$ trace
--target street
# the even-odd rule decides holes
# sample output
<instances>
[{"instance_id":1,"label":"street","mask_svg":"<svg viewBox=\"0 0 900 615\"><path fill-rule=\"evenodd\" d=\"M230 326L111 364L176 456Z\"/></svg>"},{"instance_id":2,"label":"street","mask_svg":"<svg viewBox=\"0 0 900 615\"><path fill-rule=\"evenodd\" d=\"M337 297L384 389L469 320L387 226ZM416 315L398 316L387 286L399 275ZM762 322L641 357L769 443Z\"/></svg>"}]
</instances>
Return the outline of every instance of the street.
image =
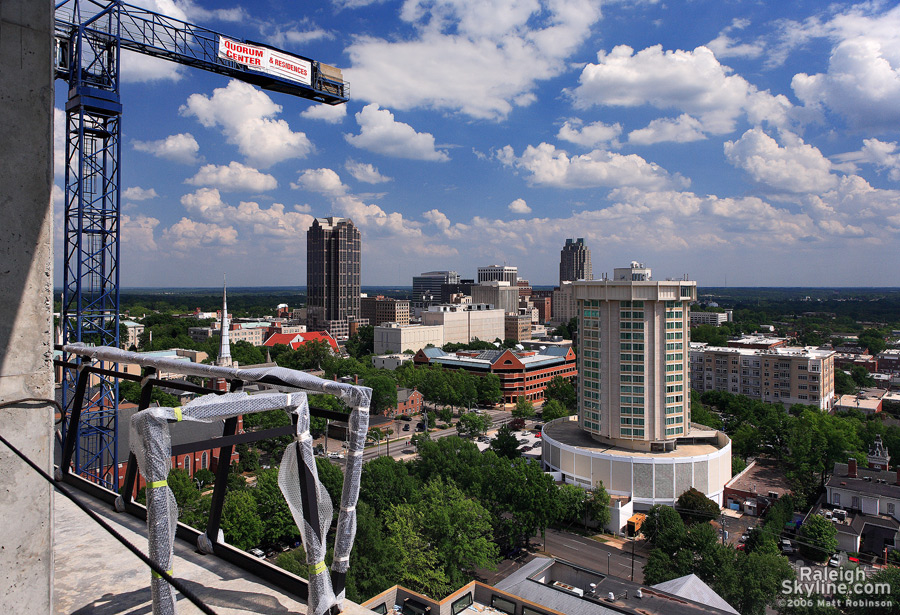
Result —
<instances>
[{"instance_id":1,"label":"street","mask_svg":"<svg viewBox=\"0 0 900 615\"><path fill-rule=\"evenodd\" d=\"M614 538L607 543L603 543L588 537L552 529L547 529L543 551L548 554L598 572L626 579L631 579L632 559L629 542ZM634 580L639 583L643 582L642 568L647 558L640 552L643 542L639 541L637 545L638 549L634 557Z\"/></svg>"}]
</instances>

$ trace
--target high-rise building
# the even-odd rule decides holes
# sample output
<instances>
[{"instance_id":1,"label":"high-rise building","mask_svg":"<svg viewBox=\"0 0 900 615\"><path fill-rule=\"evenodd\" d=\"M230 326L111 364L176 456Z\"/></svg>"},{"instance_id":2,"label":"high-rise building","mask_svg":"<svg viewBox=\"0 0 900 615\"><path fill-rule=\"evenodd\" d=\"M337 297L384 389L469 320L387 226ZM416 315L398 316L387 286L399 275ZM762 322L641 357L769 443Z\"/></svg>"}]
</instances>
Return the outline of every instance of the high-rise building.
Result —
<instances>
[{"instance_id":1,"label":"high-rise building","mask_svg":"<svg viewBox=\"0 0 900 615\"><path fill-rule=\"evenodd\" d=\"M477 271L478 275L477 280L478 283L497 281L506 281L512 286L517 286L518 274L517 266L509 266L489 265L491 266L479 267Z\"/></svg>"},{"instance_id":2,"label":"high-rise building","mask_svg":"<svg viewBox=\"0 0 900 615\"><path fill-rule=\"evenodd\" d=\"M631 267L616 269L611 279L572 282L578 315L578 359L579 363L578 416L554 420L544 425L542 436L542 462L547 470L560 472L564 481L591 487L602 484L610 495L628 498L637 512L658 504L673 506L681 494L693 487L721 505L726 484L731 477L731 440L721 431L690 423L689 305L697 296L696 282L684 280L654 281L650 269L633 262Z\"/></svg>"},{"instance_id":3,"label":"high-rise building","mask_svg":"<svg viewBox=\"0 0 900 615\"><path fill-rule=\"evenodd\" d=\"M560 254L559 281L592 280L593 278L590 250L585 246L583 238L573 239L567 238L565 244Z\"/></svg>"},{"instance_id":4,"label":"high-rise building","mask_svg":"<svg viewBox=\"0 0 900 615\"><path fill-rule=\"evenodd\" d=\"M400 325L408 325L410 318L410 300L400 299L378 295L373 297L365 297L361 298L361 315L364 320L367 320L370 325L376 326L385 323L396 323Z\"/></svg>"},{"instance_id":5,"label":"high-rise building","mask_svg":"<svg viewBox=\"0 0 900 615\"><path fill-rule=\"evenodd\" d=\"M612 280L574 282L574 287L579 319L579 357L583 363L581 370L580 415L582 427L592 435L621 447L651 450L666 450L675 446L675 439L686 436L690 419L690 362L689 349L690 303L696 300L696 282L684 280L653 281L650 269L633 262L630 268L616 268Z\"/></svg>"},{"instance_id":6,"label":"high-rise building","mask_svg":"<svg viewBox=\"0 0 900 615\"><path fill-rule=\"evenodd\" d=\"M431 295L438 299L441 295L441 286L444 284L460 284L460 277L458 273L454 271L429 271L413 277L413 299L421 299L422 294Z\"/></svg>"},{"instance_id":7,"label":"high-rise building","mask_svg":"<svg viewBox=\"0 0 900 615\"><path fill-rule=\"evenodd\" d=\"M361 245L360 232L348 218L329 217L315 219L307 232L307 322L309 330L326 330L334 337L346 337L349 331L349 322L360 320L360 261Z\"/></svg>"}]
</instances>

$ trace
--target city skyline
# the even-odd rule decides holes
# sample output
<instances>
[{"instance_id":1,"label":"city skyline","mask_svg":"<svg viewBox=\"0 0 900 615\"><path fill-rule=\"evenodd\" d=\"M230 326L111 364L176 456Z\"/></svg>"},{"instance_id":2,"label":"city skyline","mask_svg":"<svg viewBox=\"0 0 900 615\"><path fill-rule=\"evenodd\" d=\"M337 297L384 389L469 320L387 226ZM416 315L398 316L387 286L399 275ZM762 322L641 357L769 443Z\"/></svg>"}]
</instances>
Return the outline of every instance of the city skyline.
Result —
<instances>
[{"instance_id":1,"label":"city skyline","mask_svg":"<svg viewBox=\"0 0 900 615\"><path fill-rule=\"evenodd\" d=\"M339 107L320 106L158 60L126 54L123 59L122 287L214 287L225 269L233 286L305 286L305 234L314 217L350 217L362 232L362 282L372 286L409 286L414 275L431 270L455 270L470 278L479 266L508 263L536 286L555 284L560 244L568 237L584 237L598 277L619 263L641 259L661 278L688 275L701 286L899 286L897 236L900 231L900 156L897 120L900 98L900 7L879 3L721 5L703 1L673 8L657 3L598 3L591 0L520 3L389 3L354 0L315 3L302 15L282 4L136 0L137 4L244 39L261 41L341 68L350 86L350 103ZM60 281L65 85L56 83L55 276Z\"/></svg>"}]
</instances>

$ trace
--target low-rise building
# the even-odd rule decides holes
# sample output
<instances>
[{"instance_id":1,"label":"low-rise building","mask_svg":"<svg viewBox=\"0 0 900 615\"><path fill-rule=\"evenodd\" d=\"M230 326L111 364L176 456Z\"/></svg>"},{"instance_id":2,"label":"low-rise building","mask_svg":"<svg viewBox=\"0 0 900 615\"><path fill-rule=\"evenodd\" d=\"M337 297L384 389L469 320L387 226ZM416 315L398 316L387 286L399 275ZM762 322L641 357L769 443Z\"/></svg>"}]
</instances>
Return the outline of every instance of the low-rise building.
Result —
<instances>
[{"instance_id":1,"label":"low-rise building","mask_svg":"<svg viewBox=\"0 0 900 615\"><path fill-rule=\"evenodd\" d=\"M389 353L402 353L408 350L414 352L422 348L430 346L440 347L444 345L444 327L440 325L402 325L395 323L387 323L373 327L374 354L378 355Z\"/></svg>"},{"instance_id":2,"label":"low-rise building","mask_svg":"<svg viewBox=\"0 0 900 615\"><path fill-rule=\"evenodd\" d=\"M503 403L515 403L520 396L537 403L544 400L546 386L553 377L560 376L571 381L577 377L576 355L572 348L559 348L553 347L537 351L519 351L507 349L499 349L479 351L459 351L455 353L448 353L438 348L425 348L416 353L414 360L417 365L440 365L445 369L462 369L475 374L496 374L500 379Z\"/></svg>"},{"instance_id":3,"label":"low-rise building","mask_svg":"<svg viewBox=\"0 0 900 615\"><path fill-rule=\"evenodd\" d=\"M507 314L505 317L505 328L504 339L519 341L527 340L531 339L532 331L532 320L530 314Z\"/></svg>"},{"instance_id":4,"label":"low-rise building","mask_svg":"<svg viewBox=\"0 0 900 615\"><path fill-rule=\"evenodd\" d=\"M849 394L840 396L837 400L834 407L835 412L842 411L857 410L867 414L873 414L883 411L883 398L887 392L885 389L871 388L866 389L862 389L856 394Z\"/></svg>"},{"instance_id":5,"label":"low-rise building","mask_svg":"<svg viewBox=\"0 0 900 615\"><path fill-rule=\"evenodd\" d=\"M292 350L296 350L308 342L313 341L323 342L329 346L334 353L339 353L339 348L336 340L325 331L310 332L291 334L275 334L269 337L262 345L269 347L273 347L278 344L290 346Z\"/></svg>"},{"instance_id":6,"label":"low-rise building","mask_svg":"<svg viewBox=\"0 0 900 615\"><path fill-rule=\"evenodd\" d=\"M487 304L474 303L470 304L438 305L432 306L426 311L422 313L422 324L426 326L442 325L443 329L443 339L440 345L448 343L469 343L476 339L490 342L498 339L502 339L505 334L505 313L503 309L496 309Z\"/></svg>"},{"instance_id":7,"label":"low-rise building","mask_svg":"<svg viewBox=\"0 0 900 615\"><path fill-rule=\"evenodd\" d=\"M732 322L732 310L727 310L724 312L713 312L693 311L692 309L690 316L690 326L707 325L719 326L726 322Z\"/></svg>"},{"instance_id":8,"label":"low-rise building","mask_svg":"<svg viewBox=\"0 0 900 615\"><path fill-rule=\"evenodd\" d=\"M145 328L144 325L131 320L122 320L121 323L127 330L128 335L127 340L122 340L124 349L128 350L132 348L139 348L139 336L143 333Z\"/></svg>"},{"instance_id":9,"label":"low-rise building","mask_svg":"<svg viewBox=\"0 0 900 615\"><path fill-rule=\"evenodd\" d=\"M409 354L393 353L395 354L377 355L373 355L371 358L373 366L378 369L382 369L395 370L401 365L412 360L413 358L413 354Z\"/></svg>"},{"instance_id":10,"label":"low-rise building","mask_svg":"<svg viewBox=\"0 0 900 615\"><path fill-rule=\"evenodd\" d=\"M753 461L741 472L732 478L725 486L723 494L723 505L730 509L752 515L762 516L771 505L781 497L791 493L790 485L784 470L784 465L773 460L760 458Z\"/></svg>"},{"instance_id":11,"label":"low-rise building","mask_svg":"<svg viewBox=\"0 0 900 615\"><path fill-rule=\"evenodd\" d=\"M410 320L410 301L405 299L398 299L379 295L372 297L362 297L360 301L361 317L368 320L369 325L375 326L390 322L397 323L401 325L408 325Z\"/></svg>"},{"instance_id":12,"label":"low-rise building","mask_svg":"<svg viewBox=\"0 0 900 615\"><path fill-rule=\"evenodd\" d=\"M763 349L757 348L751 343L740 347L716 347L701 343L690 343L690 370L691 388L700 391L725 391L772 403L816 405L823 410L831 409L834 401L834 352L810 347L794 347L774 346Z\"/></svg>"}]
</instances>

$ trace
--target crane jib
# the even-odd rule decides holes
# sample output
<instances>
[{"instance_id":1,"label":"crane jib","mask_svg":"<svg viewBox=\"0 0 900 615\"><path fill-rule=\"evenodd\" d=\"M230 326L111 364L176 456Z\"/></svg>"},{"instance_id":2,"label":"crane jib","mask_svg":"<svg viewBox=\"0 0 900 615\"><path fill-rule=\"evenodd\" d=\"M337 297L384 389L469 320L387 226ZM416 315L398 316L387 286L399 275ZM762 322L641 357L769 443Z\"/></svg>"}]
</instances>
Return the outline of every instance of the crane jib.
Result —
<instances>
[{"instance_id":1,"label":"crane jib","mask_svg":"<svg viewBox=\"0 0 900 615\"><path fill-rule=\"evenodd\" d=\"M265 47L261 47L219 36L218 57L222 59L226 59L274 76L307 85L311 85L311 78L312 68L310 62L294 56Z\"/></svg>"}]
</instances>

